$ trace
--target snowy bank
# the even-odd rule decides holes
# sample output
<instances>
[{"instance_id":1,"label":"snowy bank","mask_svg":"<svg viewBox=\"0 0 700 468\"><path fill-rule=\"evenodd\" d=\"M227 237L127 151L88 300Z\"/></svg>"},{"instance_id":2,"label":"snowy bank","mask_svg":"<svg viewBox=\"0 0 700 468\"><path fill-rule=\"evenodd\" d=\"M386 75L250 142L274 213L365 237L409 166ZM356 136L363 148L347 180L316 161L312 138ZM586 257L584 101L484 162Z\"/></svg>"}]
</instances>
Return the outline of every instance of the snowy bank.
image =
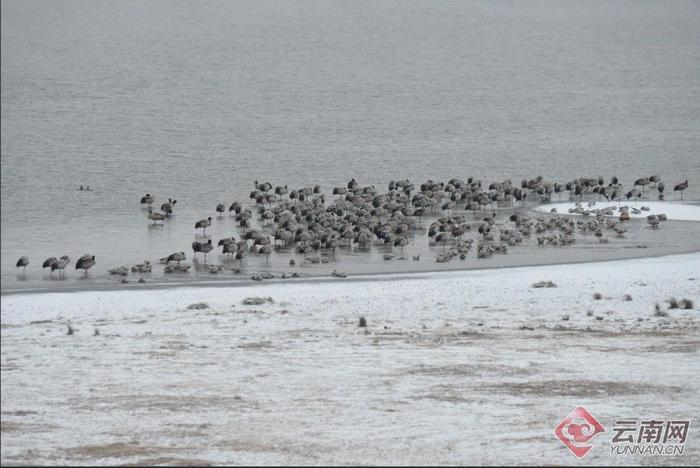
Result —
<instances>
[{"instance_id":1,"label":"snowy bank","mask_svg":"<svg viewBox=\"0 0 700 468\"><path fill-rule=\"evenodd\" d=\"M579 205L585 210L591 211L596 210L604 210L608 208L613 208L614 216L618 216L620 207L629 207L629 213L631 218L644 218L651 214L665 214L669 220L695 221L700 221L700 205L665 202L659 202L642 200L637 202L629 201L619 204L615 202L572 202L556 203L541 205L536 208L537 211L550 213L554 208L558 214L580 214L578 213L569 213L569 209L574 209ZM633 209L641 210L641 213L634 213ZM650 210L643 210L642 207L648 207Z\"/></svg>"},{"instance_id":2,"label":"snowy bank","mask_svg":"<svg viewBox=\"0 0 700 468\"><path fill-rule=\"evenodd\" d=\"M697 360L700 310L669 309L663 301L671 296L699 301L700 254L612 262L440 273L395 279L259 285L247 287L65 293L6 296L2 301L2 463L166 463L307 464L508 463L569 464L577 461L553 435L554 428L575 406L585 405L608 429L596 438L585 463L631 464L640 462L699 464L700 444L690 436L684 457L652 458L610 455L609 446L614 420L627 417L690 418L699 413ZM557 287L533 288L538 281L553 281ZM358 327L360 316L366 317L367 328Z\"/></svg>"}]
</instances>

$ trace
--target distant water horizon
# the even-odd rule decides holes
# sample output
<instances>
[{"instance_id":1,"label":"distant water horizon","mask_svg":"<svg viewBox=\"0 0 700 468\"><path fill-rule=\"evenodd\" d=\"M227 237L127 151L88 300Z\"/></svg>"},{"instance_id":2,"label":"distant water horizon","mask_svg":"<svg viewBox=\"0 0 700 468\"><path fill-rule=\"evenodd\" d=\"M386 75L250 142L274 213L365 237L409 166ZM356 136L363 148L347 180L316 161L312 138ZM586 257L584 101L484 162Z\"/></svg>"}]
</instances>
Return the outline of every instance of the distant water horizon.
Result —
<instances>
[{"instance_id":1,"label":"distant water horizon","mask_svg":"<svg viewBox=\"0 0 700 468\"><path fill-rule=\"evenodd\" d=\"M388 181L407 178L414 182L475 177L487 182L538 176L562 183L577 177L618 176L628 186L638 177L659 174L667 183L667 198L674 200L672 185L690 179L684 200L700 201L700 5L696 2L412 2L140 2L2 1L1 273L3 289L17 285L15 262L20 255L31 255L33 269L48 256L96 254L101 269L189 249L195 220L214 215L216 203L247 202L255 180L293 187L321 184L327 192L353 178L384 189ZM150 228L138 201L146 193L156 194L156 207L169 197L177 199L176 222L159 230ZM93 192L79 192L79 185L91 185Z\"/></svg>"}]
</instances>

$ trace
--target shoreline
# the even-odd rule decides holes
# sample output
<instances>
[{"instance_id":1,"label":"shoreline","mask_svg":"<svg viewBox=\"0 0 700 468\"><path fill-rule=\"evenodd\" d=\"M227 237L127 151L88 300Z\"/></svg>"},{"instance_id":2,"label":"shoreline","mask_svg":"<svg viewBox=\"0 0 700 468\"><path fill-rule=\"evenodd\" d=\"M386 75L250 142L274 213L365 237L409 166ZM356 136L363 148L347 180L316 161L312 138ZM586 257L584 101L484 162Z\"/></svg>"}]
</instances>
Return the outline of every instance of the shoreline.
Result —
<instances>
[{"instance_id":1,"label":"shoreline","mask_svg":"<svg viewBox=\"0 0 700 468\"><path fill-rule=\"evenodd\" d=\"M258 283L250 278L255 273L269 272L277 277L263 282L270 283L291 282L306 283L337 279L331 277L331 268L346 273L349 280L369 277L379 280L404 275L429 275L437 273L568 264L612 261L692 253L700 250L700 244L688 240L687 231L679 226L689 225L692 233L700 224L697 220L674 219L678 209L691 209L697 219L700 203L692 201L682 202L647 202L652 205L662 205L674 226L674 232L666 234L677 240L669 244L666 238L658 238L654 241L637 243L631 242L608 251L596 251L592 244L578 244L574 249L539 251L537 246L529 245L524 250L516 249L517 255L504 257L498 255L488 259L468 259L466 263L451 262L439 264L428 258L436 251L419 251L426 256L420 263L410 262L410 256L416 252L405 253L405 259L395 259L388 263L353 263L335 262L321 268L308 268L303 262L295 267L288 268L283 265L245 265L240 274L230 273L228 267L237 265L228 265L224 273L216 275L203 275L199 272L192 276L164 275L157 273L142 275L148 281L144 284L136 282L135 276L130 276L128 284L121 284L119 276L110 276L102 272L85 280L76 276L68 278L68 282L45 276L40 278L17 275L3 275L0 285L0 298L20 294L71 293L90 291L136 290L170 289L184 287L238 287ZM576 202L565 202L528 207L523 210L531 215L550 216L544 208L552 206L574 206ZM280 279L283 272L296 272L300 274L299 278ZM579 215L563 212L558 216L569 217L582 217ZM592 203L591 209L603 207L604 203ZM641 220L633 221L639 230Z\"/></svg>"},{"instance_id":2,"label":"shoreline","mask_svg":"<svg viewBox=\"0 0 700 468\"><path fill-rule=\"evenodd\" d=\"M85 288L81 286L46 289L24 289L5 291L0 291L0 297L27 296L46 294L73 294L91 292L146 291L157 291L200 288L205 289L255 287L263 287L267 285L275 285L296 284L300 285L315 284L381 281L430 279L436 275L445 278L453 277L465 273L500 270L514 270L543 267L558 267L570 265L577 265L611 263L670 257L682 257L700 253L700 249L694 249L689 251L635 256L621 258L599 259L576 261L531 263L522 265L490 266L484 266L472 268L448 268L432 270L412 270L406 271L350 274L345 278L338 278L317 275L305 277L283 279L278 276L271 279L260 281L253 281L248 277L237 279L198 280L175 282L131 283L124 285L120 283L114 284L103 284Z\"/></svg>"}]
</instances>

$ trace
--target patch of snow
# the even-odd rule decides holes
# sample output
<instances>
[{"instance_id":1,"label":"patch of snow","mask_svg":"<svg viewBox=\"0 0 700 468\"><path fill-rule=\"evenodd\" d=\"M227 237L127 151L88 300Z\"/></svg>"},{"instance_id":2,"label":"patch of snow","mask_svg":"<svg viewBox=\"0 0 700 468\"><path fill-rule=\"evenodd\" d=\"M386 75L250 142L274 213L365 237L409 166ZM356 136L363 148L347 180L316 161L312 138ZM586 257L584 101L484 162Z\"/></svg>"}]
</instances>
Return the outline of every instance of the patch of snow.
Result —
<instances>
[{"instance_id":1,"label":"patch of snow","mask_svg":"<svg viewBox=\"0 0 700 468\"><path fill-rule=\"evenodd\" d=\"M570 202L556 203L541 205L535 208L536 211L549 213L552 209L556 209L558 214L571 214L576 215L580 213L569 213L569 209L574 209L579 205L585 210L591 211L596 210L603 210L607 208L613 208L613 216L619 216L620 207L629 207L629 213L631 218L644 218L651 214L666 214L669 220L700 221L700 205L696 204L687 204L667 202L645 201L631 202L627 201L620 204L611 202ZM637 214L633 213L633 207L642 212ZM648 207L650 210L641 210L642 207Z\"/></svg>"}]
</instances>

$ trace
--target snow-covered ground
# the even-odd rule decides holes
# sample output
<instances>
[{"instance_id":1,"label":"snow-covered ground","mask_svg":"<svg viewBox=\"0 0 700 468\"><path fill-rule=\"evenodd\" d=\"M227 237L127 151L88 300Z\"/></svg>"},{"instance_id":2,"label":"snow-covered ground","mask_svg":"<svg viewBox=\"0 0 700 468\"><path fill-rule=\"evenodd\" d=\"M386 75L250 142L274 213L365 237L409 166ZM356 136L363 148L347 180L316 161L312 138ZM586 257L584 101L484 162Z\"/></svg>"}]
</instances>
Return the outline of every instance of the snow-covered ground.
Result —
<instances>
[{"instance_id":1,"label":"snow-covered ground","mask_svg":"<svg viewBox=\"0 0 700 468\"><path fill-rule=\"evenodd\" d=\"M565 464L700 463L700 432L693 422L683 457L651 457L610 455L613 422L621 418L694 419L700 414L698 355L700 347L700 254L599 263L440 273L398 278L382 277L324 283L263 284L247 287L65 293L5 296L2 300L2 463L158 464L193 463L478 464L501 463ZM607 429L592 440L592 451L580 462L553 436L554 427L577 405L584 405ZM663 301L669 297L694 299L696 310L668 310ZM271 297L273 302L245 306L241 301L252 296ZM532 288L533 282L553 280L558 288ZM667 316L656 316L654 306L658 302ZM357 327L361 315L367 318L368 328ZM208 308L187 308L203 301Z\"/></svg>"},{"instance_id":2,"label":"snow-covered ground","mask_svg":"<svg viewBox=\"0 0 700 468\"><path fill-rule=\"evenodd\" d=\"M635 202L632 200L619 204L615 202L567 202L547 204L536 207L537 211L550 213L553 208L560 214L569 214L569 209L574 209L579 205L585 210L591 211L596 210L603 210L609 207L613 209L615 216L619 215L619 208L625 206L629 207L629 213L631 218L644 218L651 214L666 214L669 220L696 221L700 221L700 204L689 204L666 202L647 201L643 200ZM632 208L640 209L641 213L633 213ZM648 207L650 210L642 210L641 207Z\"/></svg>"}]
</instances>

